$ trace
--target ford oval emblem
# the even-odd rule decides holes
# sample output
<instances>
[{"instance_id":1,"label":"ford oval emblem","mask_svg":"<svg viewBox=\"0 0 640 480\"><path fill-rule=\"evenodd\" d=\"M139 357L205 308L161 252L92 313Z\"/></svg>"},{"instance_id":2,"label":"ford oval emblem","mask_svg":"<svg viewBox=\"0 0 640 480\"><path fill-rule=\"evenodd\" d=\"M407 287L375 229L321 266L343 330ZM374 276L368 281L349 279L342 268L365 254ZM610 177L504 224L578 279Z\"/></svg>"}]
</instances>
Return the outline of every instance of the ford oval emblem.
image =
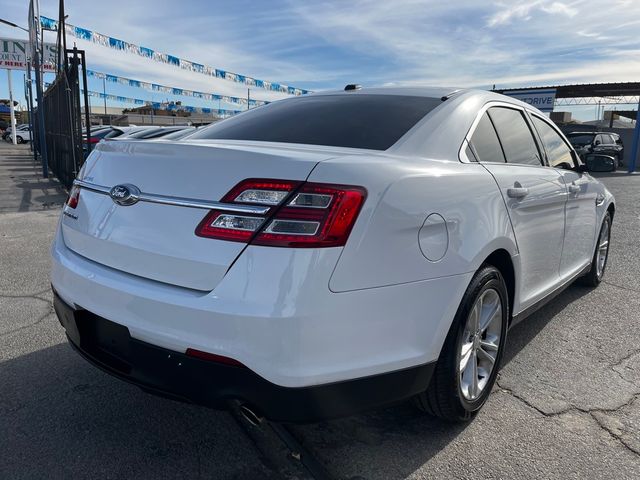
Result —
<instances>
[{"instance_id":1,"label":"ford oval emblem","mask_svg":"<svg viewBox=\"0 0 640 480\"><path fill-rule=\"evenodd\" d=\"M116 203L123 206L127 206L135 204L139 201L140 191L136 186L129 184L122 184L114 186L110 191L109 194L112 200Z\"/></svg>"}]
</instances>

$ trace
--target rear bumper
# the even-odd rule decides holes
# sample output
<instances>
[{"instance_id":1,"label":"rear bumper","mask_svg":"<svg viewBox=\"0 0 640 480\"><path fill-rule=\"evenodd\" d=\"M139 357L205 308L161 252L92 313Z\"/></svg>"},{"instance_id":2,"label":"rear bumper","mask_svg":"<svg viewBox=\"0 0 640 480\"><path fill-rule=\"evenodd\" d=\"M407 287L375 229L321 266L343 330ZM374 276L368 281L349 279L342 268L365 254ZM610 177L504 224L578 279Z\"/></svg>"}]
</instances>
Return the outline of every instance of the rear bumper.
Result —
<instances>
[{"instance_id":1,"label":"rear bumper","mask_svg":"<svg viewBox=\"0 0 640 480\"><path fill-rule=\"evenodd\" d=\"M67 248L59 229L52 247L52 286L65 303L126 327L132 339L177 353L184 353L189 348L224 356L237 360L271 384L292 388L314 387L404 370L436 361L458 305L472 274L465 274L391 286L339 293L330 292L327 284L342 249L292 249L248 246L213 292L200 292L173 286L138 277L104 266L80 256Z\"/></svg>"},{"instance_id":2,"label":"rear bumper","mask_svg":"<svg viewBox=\"0 0 640 480\"><path fill-rule=\"evenodd\" d=\"M431 363L394 372L324 385L296 388L283 387L271 383L247 368L225 365L195 358L132 338L127 328L84 310L75 310L64 302L54 291L54 306L60 322L65 329L70 343L86 360L110 374L140 387L147 392L174 399L216 408L223 408L233 399L248 405L271 420L299 423L308 422L347 415L409 398L427 387L435 364Z\"/></svg>"}]
</instances>

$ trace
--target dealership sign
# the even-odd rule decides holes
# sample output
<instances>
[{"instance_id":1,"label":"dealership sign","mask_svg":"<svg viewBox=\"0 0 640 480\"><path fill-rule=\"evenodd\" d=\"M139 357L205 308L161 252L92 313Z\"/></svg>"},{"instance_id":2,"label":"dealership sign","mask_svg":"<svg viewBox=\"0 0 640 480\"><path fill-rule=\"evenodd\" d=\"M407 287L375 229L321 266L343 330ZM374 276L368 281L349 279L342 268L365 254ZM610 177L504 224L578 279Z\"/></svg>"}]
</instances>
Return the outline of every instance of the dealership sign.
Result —
<instances>
[{"instance_id":1,"label":"dealership sign","mask_svg":"<svg viewBox=\"0 0 640 480\"><path fill-rule=\"evenodd\" d=\"M9 69L26 70L27 65L28 41L15 39L0 38L0 68L5 69ZM55 72L57 60L57 49L55 44L44 43L43 68L45 72Z\"/></svg>"},{"instance_id":2,"label":"dealership sign","mask_svg":"<svg viewBox=\"0 0 640 480\"><path fill-rule=\"evenodd\" d=\"M532 89L530 90L509 91L504 94L529 104L544 112L552 112L554 105L556 93L556 89Z\"/></svg>"}]
</instances>

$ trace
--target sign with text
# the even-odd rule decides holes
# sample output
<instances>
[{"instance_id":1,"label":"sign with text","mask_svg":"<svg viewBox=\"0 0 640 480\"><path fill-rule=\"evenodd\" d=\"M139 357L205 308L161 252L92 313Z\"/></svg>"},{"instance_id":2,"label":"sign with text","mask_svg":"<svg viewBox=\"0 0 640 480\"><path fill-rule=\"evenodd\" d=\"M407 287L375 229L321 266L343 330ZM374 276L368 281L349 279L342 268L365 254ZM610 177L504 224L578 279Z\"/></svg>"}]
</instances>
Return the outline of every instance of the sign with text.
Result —
<instances>
[{"instance_id":1,"label":"sign with text","mask_svg":"<svg viewBox=\"0 0 640 480\"><path fill-rule=\"evenodd\" d=\"M544 112L552 112L554 105L556 93L556 89L533 89L531 90L522 90L505 92L504 94L520 100L533 106Z\"/></svg>"},{"instance_id":2,"label":"sign with text","mask_svg":"<svg viewBox=\"0 0 640 480\"><path fill-rule=\"evenodd\" d=\"M28 41L15 39L0 38L0 68L5 69L9 69L26 70L27 65L28 45ZM44 43L43 68L45 72L55 72L57 59L57 49L55 44Z\"/></svg>"}]
</instances>

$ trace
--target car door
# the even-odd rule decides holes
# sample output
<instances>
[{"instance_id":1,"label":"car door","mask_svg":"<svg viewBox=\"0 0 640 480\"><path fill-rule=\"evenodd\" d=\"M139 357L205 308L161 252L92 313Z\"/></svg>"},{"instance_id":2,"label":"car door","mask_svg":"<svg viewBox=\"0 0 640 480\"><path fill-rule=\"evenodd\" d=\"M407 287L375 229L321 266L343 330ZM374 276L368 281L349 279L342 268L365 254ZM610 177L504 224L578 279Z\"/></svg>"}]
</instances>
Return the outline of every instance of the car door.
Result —
<instances>
[{"instance_id":1,"label":"car door","mask_svg":"<svg viewBox=\"0 0 640 480\"><path fill-rule=\"evenodd\" d=\"M520 302L520 310L527 308L555 288L559 281L559 269L564 235L565 207L567 192L566 186L558 170L543 167L541 153L536 144L527 118L522 109L505 106L493 106L484 113L470 138L470 143L474 154L493 176L502 193L516 238L520 259L520 281L517 286Z\"/></svg>"},{"instance_id":2,"label":"car door","mask_svg":"<svg viewBox=\"0 0 640 480\"><path fill-rule=\"evenodd\" d=\"M544 147L549 168L556 170L561 176L568 189L568 197L565 209L565 234L559 273L562 279L572 277L591 262L596 231L596 204L599 196L595 180L587 173L581 173L576 170L575 159L572 153L572 149L559 132L550 122L535 114L531 114L532 121Z\"/></svg>"}]
</instances>

